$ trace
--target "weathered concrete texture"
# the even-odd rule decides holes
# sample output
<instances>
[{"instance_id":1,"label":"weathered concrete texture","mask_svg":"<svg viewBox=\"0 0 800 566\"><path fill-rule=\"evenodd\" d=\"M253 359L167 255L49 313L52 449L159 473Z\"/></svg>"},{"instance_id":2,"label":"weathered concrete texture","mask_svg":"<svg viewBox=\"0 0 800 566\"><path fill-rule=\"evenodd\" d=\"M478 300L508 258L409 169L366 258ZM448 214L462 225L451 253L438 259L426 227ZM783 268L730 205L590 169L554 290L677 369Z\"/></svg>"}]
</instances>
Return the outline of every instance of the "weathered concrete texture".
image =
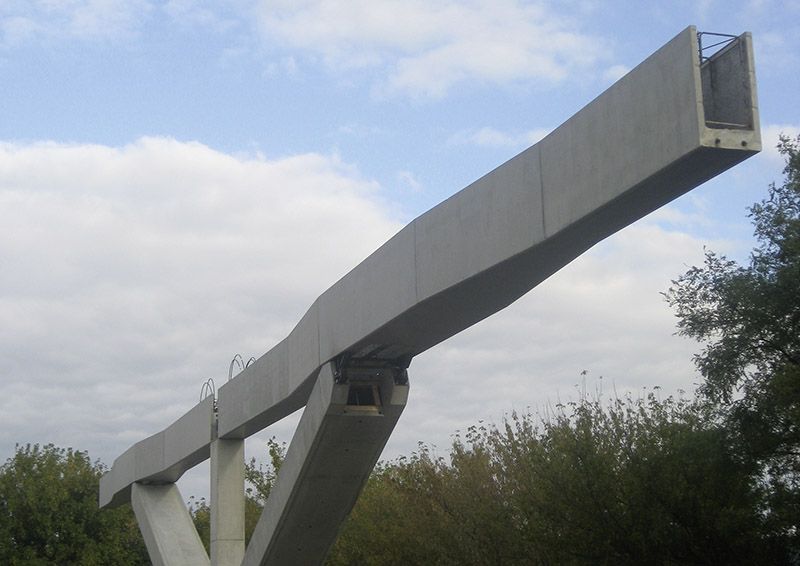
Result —
<instances>
[{"instance_id":1,"label":"weathered concrete texture","mask_svg":"<svg viewBox=\"0 0 800 566\"><path fill-rule=\"evenodd\" d=\"M715 74L714 86L703 89L695 28L689 27L544 139L412 222L317 299L311 311L317 318L320 363L346 353L360 357L397 358L414 356L505 307L599 241L760 150L750 35L745 33L735 45L705 64L702 72ZM293 392L307 391L319 366L309 359L306 366L295 365L288 374L264 372L273 353L269 351L263 359L220 389L220 436L247 435L300 407ZM719 100L734 98L742 102L739 106L723 102L711 104L717 118L744 105L752 117L749 128L708 128L704 94ZM263 386L269 393L255 399L253 384L260 381L289 384L290 393L276 398L277 383Z\"/></svg>"},{"instance_id":2,"label":"weathered concrete texture","mask_svg":"<svg viewBox=\"0 0 800 566\"><path fill-rule=\"evenodd\" d=\"M759 130L754 66L752 50L747 48L751 41L750 34L746 34L747 42L733 42L726 46L709 61L701 65L701 73L705 124L712 129L723 127L738 129L746 129Z\"/></svg>"},{"instance_id":3,"label":"weathered concrete texture","mask_svg":"<svg viewBox=\"0 0 800 566\"><path fill-rule=\"evenodd\" d=\"M243 565L290 564L306 565L321 564L334 541L340 525L349 512L406 404L409 385L396 385L391 374L383 374L378 383L380 406L348 406L349 387L359 385L334 383L333 364L327 364L320 372L264 510L247 548Z\"/></svg>"},{"instance_id":4,"label":"weathered concrete texture","mask_svg":"<svg viewBox=\"0 0 800 566\"><path fill-rule=\"evenodd\" d=\"M415 259L414 252L415 232L413 225L402 230L325 292L318 300L320 322L319 331L321 352L325 352L326 360L331 358L330 352L343 353L363 336L363 329L377 326L415 304L417 295L415 280Z\"/></svg>"},{"instance_id":5,"label":"weathered concrete texture","mask_svg":"<svg viewBox=\"0 0 800 566\"><path fill-rule=\"evenodd\" d=\"M750 34L746 34L700 67L696 30L689 27L541 141L413 221L319 297L289 336L218 391L220 438L244 438L304 406L322 365L341 356L405 361L505 307L599 241L760 150L760 136ZM154 438L151 445L145 440L129 462L127 452L117 462L125 470L101 500L157 468L160 440ZM133 460L146 460L143 471Z\"/></svg>"},{"instance_id":6,"label":"weathered concrete texture","mask_svg":"<svg viewBox=\"0 0 800 566\"><path fill-rule=\"evenodd\" d=\"M129 501L131 485L137 481L153 483L171 483L177 481L186 471L209 457L214 419L214 400L209 396L166 429L135 444L115 460L111 470L102 476L100 481L99 502L100 507L108 505L115 506Z\"/></svg>"},{"instance_id":7,"label":"weathered concrete texture","mask_svg":"<svg viewBox=\"0 0 800 566\"><path fill-rule=\"evenodd\" d=\"M244 556L245 545L244 440L235 439L231 440L218 439L211 443L211 483L210 552L211 566L239 566Z\"/></svg>"},{"instance_id":8,"label":"weathered concrete texture","mask_svg":"<svg viewBox=\"0 0 800 566\"><path fill-rule=\"evenodd\" d=\"M220 408L219 413L219 430L225 431L225 437L245 438L300 408L305 404L320 366L319 353L319 329L317 300L312 306L288 337L238 375L235 380L223 385L218 392ZM229 385L235 381L238 385L231 396ZM265 379L265 375L274 377Z\"/></svg>"},{"instance_id":9,"label":"weathered concrete texture","mask_svg":"<svg viewBox=\"0 0 800 566\"><path fill-rule=\"evenodd\" d=\"M538 146L534 146L516 156L498 168L415 220L413 224L415 236L414 248L417 297L414 303L434 296L494 266L500 258L507 258L523 252L545 239L542 205L542 168Z\"/></svg>"},{"instance_id":10,"label":"weathered concrete texture","mask_svg":"<svg viewBox=\"0 0 800 566\"><path fill-rule=\"evenodd\" d=\"M145 485L134 483L131 490L131 502L151 560L154 566L201 566L211 564L178 489L174 484L162 485Z\"/></svg>"}]
</instances>

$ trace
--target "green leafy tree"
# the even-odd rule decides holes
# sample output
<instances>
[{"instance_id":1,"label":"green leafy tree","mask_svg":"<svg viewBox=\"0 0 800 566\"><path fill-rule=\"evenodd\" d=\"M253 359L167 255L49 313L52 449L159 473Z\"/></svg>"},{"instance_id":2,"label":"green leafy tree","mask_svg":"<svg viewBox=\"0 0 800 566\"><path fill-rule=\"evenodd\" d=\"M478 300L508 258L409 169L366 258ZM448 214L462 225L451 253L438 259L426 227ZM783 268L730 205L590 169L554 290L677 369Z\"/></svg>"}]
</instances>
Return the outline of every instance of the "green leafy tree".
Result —
<instances>
[{"instance_id":1,"label":"green leafy tree","mask_svg":"<svg viewBox=\"0 0 800 566\"><path fill-rule=\"evenodd\" d=\"M727 433L702 406L670 398L660 401L652 394L648 398L618 400L608 404L586 399L560 407L549 419L515 413L500 427L476 425L453 442L449 459L437 456L423 445L414 455L381 465L371 477L329 556L329 564L706 564L785 563L786 551L778 542L762 536L765 519L761 511L762 492L752 463L737 456Z\"/></svg>"},{"instance_id":2,"label":"green leafy tree","mask_svg":"<svg viewBox=\"0 0 800 566\"><path fill-rule=\"evenodd\" d=\"M771 184L767 198L748 209L758 243L745 266L707 250L703 267L693 267L672 284L665 296L677 312L679 333L704 342L704 348L694 359L704 379L700 392L708 402L717 406L726 424L738 434L738 450L759 464L770 493L764 510L772 524L771 536L792 538L796 552L800 553L797 526L800 522L800 137L794 140L782 136L778 148L786 158L785 179L781 185Z\"/></svg>"},{"instance_id":3,"label":"green leafy tree","mask_svg":"<svg viewBox=\"0 0 800 566\"><path fill-rule=\"evenodd\" d=\"M529 416L513 418L502 431L495 431L488 440L495 449L505 482L503 491L525 526L520 536L526 542L526 553L540 555L542 563L613 564L675 564L706 563L751 564L766 557L782 556L780 549L760 539L759 490L752 480L752 466L739 460L730 448L725 429L712 423L703 409L685 401L669 398L660 402L653 393L645 399L617 400L605 408L600 402L585 400L571 405L537 427Z\"/></svg>"},{"instance_id":4,"label":"green leafy tree","mask_svg":"<svg viewBox=\"0 0 800 566\"><path fill-rule=\"evenodd\" d=\"M680 332L705 343L705 349L694 358L705 379L702 392L714 400L731 402L739 390L748 398L762 395L776 375L785 370L792 371L800 365L800 136L795 142L782 136L778 150L787 157L786 180L781 186L770 185L768 198L749 208L758 244L751 254L749 264L745 266L707 250L704 267L693 267L673 283L666 295L668 302L675 308Z\"/></svg>"},{"instance_id":5,"label":"green leafy tree","mask_svg":"<svg viewBox=\"0 0 800 566\"><path fill-rule=\"evenodd\" d=\"M99 479L104 471L102 464L91 462L87 454L70 448L64 449L49 444L44 446L34 445L18 446L15 455L0 468L0 564L17 565L68 565L149 564L145 547L130 507L126 506L115 509L99 509L97 503Z\"/></svg>"}]
</instances>

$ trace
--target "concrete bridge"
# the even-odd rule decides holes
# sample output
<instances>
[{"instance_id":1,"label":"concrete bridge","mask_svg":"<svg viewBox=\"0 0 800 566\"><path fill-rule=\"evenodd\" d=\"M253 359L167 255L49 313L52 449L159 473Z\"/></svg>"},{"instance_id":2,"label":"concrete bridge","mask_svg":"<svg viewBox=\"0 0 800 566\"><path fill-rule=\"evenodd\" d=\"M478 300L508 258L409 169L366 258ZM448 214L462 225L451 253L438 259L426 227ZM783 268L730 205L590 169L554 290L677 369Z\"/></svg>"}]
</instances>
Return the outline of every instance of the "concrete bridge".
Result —
<instances>
[{"instance_id":1,"label":"concrete bridge","mask_svg":"<svg viewBox=\"0 0 800 566\"><path fill-rule=\"evenodd\" d=\"M601 240L761 150L751 35L728 36L717 53L703 52L696 29L690 26L538 143L414 220L314 301L290 334L246 369L161 432L138 442L119 457L100 483L100 506L114 506L131 501L154 565L321 564L409 399L408 368L413 357L507 306ZM244 439L302 407L306 406L278 478L247 549L244 543ZM186 470L211 457L211 557L203 548L175 482Z\"/></svg>"}]
</instances>

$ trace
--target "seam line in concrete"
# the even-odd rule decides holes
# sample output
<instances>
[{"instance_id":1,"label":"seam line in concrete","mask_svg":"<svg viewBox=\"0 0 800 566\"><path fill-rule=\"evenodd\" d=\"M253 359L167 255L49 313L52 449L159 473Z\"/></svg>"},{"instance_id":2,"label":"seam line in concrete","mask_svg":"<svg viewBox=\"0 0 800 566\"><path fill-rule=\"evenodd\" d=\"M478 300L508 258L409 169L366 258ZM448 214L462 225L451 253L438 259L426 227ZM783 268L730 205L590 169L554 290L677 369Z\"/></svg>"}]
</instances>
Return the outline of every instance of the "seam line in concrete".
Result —
<instances>
[{"instance_id":1,"label":"seam line in concrete","mask_svg":"<svg viewBox=\"0 0 800 566\"><path fill-rule=\"evenodd\" d=\"M540 201L542 224L542 231L545 238L549 237L546 224L545 205L545 191L543 174L542 153L541 142L545 140L541 140L537 144L537 149L539 168L540 196Z\"/></svg>"}]
</instances>

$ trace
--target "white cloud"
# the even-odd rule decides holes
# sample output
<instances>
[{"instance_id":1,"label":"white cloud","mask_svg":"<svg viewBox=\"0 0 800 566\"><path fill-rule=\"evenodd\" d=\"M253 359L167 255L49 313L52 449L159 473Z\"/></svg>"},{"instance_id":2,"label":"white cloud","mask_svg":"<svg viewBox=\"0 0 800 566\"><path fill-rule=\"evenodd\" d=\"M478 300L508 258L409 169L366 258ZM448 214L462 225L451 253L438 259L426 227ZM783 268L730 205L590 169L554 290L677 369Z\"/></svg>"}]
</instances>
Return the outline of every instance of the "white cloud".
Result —
<instances>
[{"instance_id":1,"label":"white cloud","mask_svg":"<svg viewBox=\"0 0 800 566\"><path fill-rule=\"evenodd\" d=\"M780 135L784 135L789 137L795 139L800 135L800 125L786 124L771 124L762 127L762 152L772 163L782 163L785 161L783 156L778 152L777 147Z\"/></svg>"},{"instance_id":2,"label":"white cloud","mask_svg":"<svg viewBox=\"0 0 800 566\"><path fill-rule=\"evenodd\" d=\"M32 1L13 1L0 4L0 45L12 46L34 40L69 39L116 39L136 32L140 23L153 7L149 0L34 0Z\"/></svg>"},{"instance_id":3,"label":"white cloud","mask_svg":"<svg viewBox=\"0 0 800 566\"><path fill-rule=\"evenodd\" d=\"M189 25L209 29L218 33L227 31L238 26L239 22L236 18L222 16L218 11L210 7L208 3L197 0L169 0L163 7L164 11L176 22L183 25Z\"/></svg>"},{"instance_id":4,"label":"white cloud","mask_svg":"<svg viewBox=\"0 0 800 566\"><path fill-rule=\"evenodd\" d=\"M800 11L800 2L797 0L748 0L745 4L745 14L751 17L756 17L775 14L777 12L796 12Z\"/></svg>"},{"instance_id":5,"label":"white cloud","mask_svg":"<svg viewBox=\"0 0 800 566\"><path fill-rule=\"evenodd\" d=\"M714 7L714 0L700 0L695 3L695 13L698 20L705 20L711 12Z\"/></svg>"},{"instance_id":6,"label":"white cloud","mask_svg":"<svg viewBox=\"0 0 800 566\"><path fill-rule=\"evenodd\" d=\"M784 77L790 77L792 73L796 73L800 60L797 49L797 39L800 34L800 27L797 18L793 18L788 15L769 28L753 35L754 47L757 58L756 63L760 72L766 76L773 75ZM776 12L780 12L781 8L776 8Z\"/></svg>"},{"instance_id":7,"label":"white cloud","mask_svg":"<svg viewBox=\"0 0 800 566\"><path fill-rule=\"evenodd\" d=\"M196 402L201 384L208 376L224 382L232 354L259 355L285 336L314 298L399 228L375 202L376 187L334 156L310 154L273 160L233 157L199 144L150 137L125 147L51 144L0 144L0 221L4 235L0 244L0 364L4 394L0 400L0 452L7 455L14 442L48 441L85 448L108 461L134 439L158 431Z\"/></svg>"},{"instance_id":8,"label":"white cloud","mask_svg":"<svg viewBox=\"0 0 800 566\"><path fill-rule=\"evenodd\" d=\"M535 144L546 136L550 131L549 129L539 128L518 133L512 133L506 132L490 127L485 127L475 130L465 130L457 133L449 138L448 143L453 144L467 144L482 147L505 148L517 149L526 147Z\"/></svg>"},{"instance_id":9,"label":"white cloud","mask_svg":"<svg viewBox=\"0 0 800 566\"><path fill-rule=\"evenodd\" d=\"M79 447L108 462L134 442L165 427L195 403L206 377L224 383L232 354L260 355L286 335L310 303L329 285L399 229L377 197L377 187L335 156L309 154L279 159L227 155L201 144L147 137L125 147L54 144L0 144L0 223L5 229L0 245L0 372L4 385L0 405L0 453L9 455L14 442L52 442ZM673 336L674 318L658 294L690 263L699 261L703 244L682 233L640 222L591 250L514 305L417 358L411 366L412 399L384 454L391 456L412 451L420 439L446 448L450 434L481 419L497 420L511 408L539 407L573 395L583 369L604 377L604 387L623 393L660 384L669 392L692 388L691 343ZM288 425L280 423L266 432L288 435ZM198 492L196 481L186 494Z\"/></svg>"},{"instance_id":10,"label":"white cloud","mask_svg":"<svg viewBox=\"0 0 800 566\"><path fill-rule=\"evenodd\" d=\"M610 83L616 82L625 75L631 70L628 66L619 64L609 67L604 73L603 78Z\"/></svg>"},{"instance_id":11,"label":"white cloud","mask_svg":"<svg viewBox=\"0 0 800 566\"><path fill-rule=\"evenodd\" d=\"M588 370L587 387L591 393L600 385L607 396L642 393L644 388L662 387L664 394L675 394L681 389L691 393L696 377L690 358L698 345L676 336L674 316L659 294L690 264L702 262L702 243L683 233L665 230L644 220L607 240L562 270L513 305L413 360L410 370L412 392L410 402L388 446L387 455L401 453L418 440L433 440L442 450L448 447L449 435L482 419L497 422L510 410L538 409L577 397L583 370Z\"/></svg>"},{"instance_id":12,"label":"white cloud","mask_svg":"<svg viewBox=\"0 0 800 566\"><path fill-rule=\"evenodd\" d=\"M578 32L576 23L550 9L545 2L532 3L515 0L473 0L468 2L412 0L306 0L262 3L260 12L263 32L267 38L321 57L331 68L342 70L381 66L387 70L378 90L430 97L441 97L457 84L470 81L504 84L517 81L549 83L560 81L576 69L587 70L600 59L604 50L601 40Z\"/></svg>"},{"instance_id":13,"label":"white cloud","mask_svg":"<svg viewBox=\"0 0 800 566\"><path fill-rule=\"evenodd\" d=\"M337 128L336 133L359 138L366 138L373 135L381 133L381 129L375 126L369 126L359 123L348 123Z\"/></svg>"},{"instance_id":14,"label":"white cloud","mask_svg":"<svg viewBox=\"0 0 800 566\"><path fill-rule=\"evenodd\" d=\"M0 21L0 38L2 41L0 45L15 45L25 42L36 34L38 26L32 19L20 16L12 15L4 15Z\"/></svg>"},{"instance_id":15,"label":"white cloud","mask_svg":"<svg viewBox=\"0 0 800 566\"><path fill-rule=\"evenodd\" d=\"M422 184L418 181L412 172L403 170L404 171L398 171L396 176L399 183L402 187L411 192L419 192L423 190Z\"/></svg>"},{"instance_id":16,"label":"white cloud","mask_svg":"<svg viewBox=\"0 0 800 566\"><path fill-rule=\"evenodd\" d=\"M269 77L279 74L279 73L285 76L295 76L298 71L298 67L295 57L283 57L280 61L274 61L267 64L263 75Z\"/></svg>"}]
</instances>

